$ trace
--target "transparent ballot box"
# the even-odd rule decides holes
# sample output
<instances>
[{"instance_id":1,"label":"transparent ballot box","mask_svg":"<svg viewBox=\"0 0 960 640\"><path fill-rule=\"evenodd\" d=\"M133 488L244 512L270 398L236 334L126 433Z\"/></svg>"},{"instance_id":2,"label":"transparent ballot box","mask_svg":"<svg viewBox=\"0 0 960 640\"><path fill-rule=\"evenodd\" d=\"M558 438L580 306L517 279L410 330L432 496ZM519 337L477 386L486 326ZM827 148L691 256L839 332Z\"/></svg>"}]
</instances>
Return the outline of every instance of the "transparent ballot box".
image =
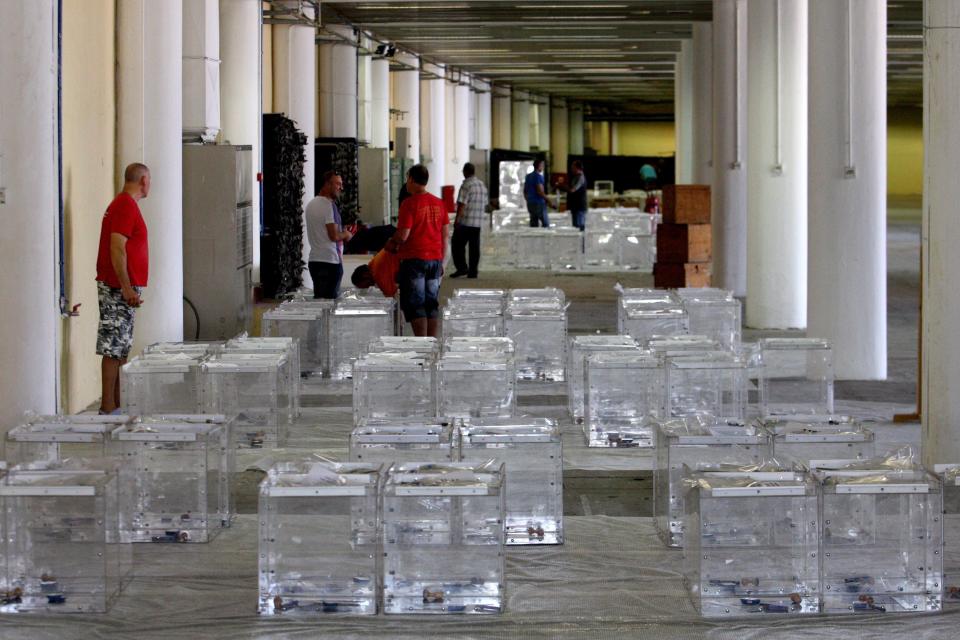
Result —
<instances>
[{"instance_id":1,"label":"transparent ballot box","mask_svg":"<svg viewBox=\"0 0 960 640\"><path fill-rule=\"evenodd\" d=\"M760 399L762 416L829 415L834 412L832 346L830 341L813 338L767 338L759 340L760 358Z\"/></svg>"},{"instance_id":2,"label":"transparent ballot box","mask_svg":"<svg viewBox=\"0 0 960 640\"><path fill-rule=\"evenodd\" d=\"M822 503L822 582L825 613L929 612L941 610L943 581L943 495L939 479L918 467L869 469L862 463L843 468L817 471L821 481Z\"/></svg>"},{"instance_id":3,"label":"transparent ballot box","mask_svg":"<svg viewBox=\"0 0 960 640\"><path fill-rule=\"evenodd\" d=\"M83 415L34 416L27 424L20 425L7 432L5 450L6 461L11 465L60 460L67 458L101 459L113 455L114 451L110 435L113 430L131 420L127 415Z\"/></svg>"},{"instance_id":4,"label":"transparent ballot box","mask_svg":"<svg viewBox=\"0 0 960 640\"><path fill-rule=\"evenodd\" d=\"M804 472L760 472L721 474L693 474L684 501L684 578L696 609L703 617L728 617L815 614L820 610L820 580L818 493L816 483Z\"/></svg>"},{"instance_id":5,"label":"transparent ballot box","mask_svg":"<svg viewBox=\"0 0 960 640\"><path fill-rule=\"evenodd\" d=\"M943 523L944 561L943 595L943 605L954 609L960 602L960 464L942 464L935 466L934 470L939 474L943 490L944 514Z\"/></svg>"},{"instance_id":6,"label":"transparent ballot box","mask_svg":"<svg viewBox=\"0 0 960 640\"><path fill-rule=\"evenodd\" d=\"M651 273L656 259L656 237L650 233L649 224L647 228L635 227L629 227L621 228L617 234L619 253L618 259L621 269L643 273Z\"/></svg>"},{"instance_id":7,"label":"transparent ballot box","mask_svg":"<svg viewBox=\"0 0 960 640\"><path fill-rule=\"evenodd\" d=\"M502 302L505 298L507 294L506 290L502 289L488 288L458 288L454 290L454 299L472 299L495 300Z\"/></svg>"},{"instance_id":8,"label":"transparent ballot box","mask_svg":"<svg viewBox=\"0 0 960 640\"><path fill-rule=\"evenodd\" d=\"M452 417L509 417L514 415L516 410L517 380L516 369L512 354L495 351L466 352L446 352L437 362L437 414Z\"/></svg>"},{"instance_id":9,"label":"transparent ballot box","mask_svg":"<svg viewBox=\"0 0 960 640\"><path fill-rule=\"evenodd\" d=\"M549 267L555 271L562 271L577 270L581 268L583 235L577 228L559 228L552 230L552 236L549 240Z\"/></svg>"},{"instance_id":10,"label":"transparent ballot box","mask_svg":"<svg viewBox=\"0 0 960 640\"><path fill-rule=\"evenodd\" d=\"M442 329L444 338L467 336L486 337L498 337L504 335L502 306L497 302L492 301L488 303L476 303L449 305L444 308L442 314Z\"/></svg>"},{"instance_id":11,"label":"transparent ballot box","mask_svg":"<svg viewBox=\"0 0 960 640\"><path fill-rule=\"evenodd\" d=\"M618 233L613 228L597 228L588 221L583 236L584 247L583 264L584 269L593 270L617 270L619 251Z\"/></svg>"},{"instance_id":12,"label":"transparent ballot box","mask_svg":"<svg viewBox=\"0 0 960 640\"><path fill-rule=\"evenodd\" d=\"M568 345L566 374L568 394L568 409L571 416L577 424L582 424L585 414L585 358L591 353L606 351L639 351L638 344L629 336L583 335L571 337Z\"/></svg>"},{"instance_id":13,"label":"transparent ballot box","mask_svg":"<svg viewBox=\"0 0 960 640\"><path fill-rule=\"evenodd\" d=\"M565 303L565 295L563 290L555 287L545 287L541 288L525 288L511 289L507 297L507 304L539 304L558 305L563 306Z\"/></svg>"},{"instance_id":14,"label":"transparent ballot box","mask_svg":"<svg viewBox=\"0 0 960 640\"><path fill-rule=\"evenodd\" d=\"M721 417L744 418L746 409L746 366L743 360L727 352L707 352L702 354L668 357L666 363L666 416L676 417L695 415L705 415Z\"/></svg>"},{"instance_id":15,"label":"transparent ballot box","mask_svg":"<svg viewBox=\"0 0 960 640\"><path fill-rule=\"evenodd\" d=\"M402 465L392 468L383 487L382 509L383 575L383 612L390 614L499 614L505 606L504 545L505 490L503 465L489 461L484 464L466 463Z\"/></svg>"},{"instance_id":16,"label":"transparent ballot box","mask_svg":"<svg viewBox=\"0 0 960 640\"><path fill-rule=\"evenodd\" d=\"M11 613L30 611L58 612L106 612L119 594L128 575L132 561L130 545L120 543L119 534L118 478L116 471L59 469L11 470L0 488L0 502L5 543L3 583L0 587L0 612Z\"/></svg>"},{"instance_id":17,"label":"transparent ballot box","mask_svg":"<svg viewBox=\"0 0 960 640\"><path fill-rule=\"evenodd\" d=\"M840 460L866 460L875 456L875 438L872 431L863 427L861 423L847 416L832 416L819 419L815 416L805 420L795 419L770 419L763 421L763 427L773 434L774 455L794 459L808 466L817 466L816 462L825 463Z\"/></svg>"},{"instance_id":18,"label":"transparent ballot box","mask_svg":"<svg viewBox=\"0 0 960 640\"><path fill-rule=\"evenodd\" d=\"M285 446L289 425L293 422L295 410L290 392L288 373L288 362L285 354L242 354L224 353L205 362L203 366L204 413L236 416L231 436L234 448L256 448Z\"/></svg>"},{"instance_id":19,"label":"transparent ballot box","mask_svg":"<svg viewBox=\"0 0 960 640\"><path fill-rule=\"evenodd\" d=\"M121 367L121 399L123 410L127 415L145 415L161 413L202 413L201 385L200 380L203 356L192 357L188 355L169 355L159 352L136 357Z\"/></svg>"},{"instance_id":20,"label":"transparent ballot box","mask_svg":"<svg viewBox=\"0 0 960 640\"><path fill-rule=\"evenodd\" d=\"M361 421L350 434L350 461L371 464L387 464L417 462L428 462L447 463L457 459L456 444L456 425L453 419L439 418L434 420L417 420L407 419L395 420L369 419Z\"/></svg>"},{"instance_id":21,"label":"transparent ballot box","mask_svg":"<svg viewBox=\"0 0 960 640\"><path fill-rule=\"evenodd\" d=\"M286 364L281 366L281 374L289 389L290 406L294 416L300 415L300 388L301 374L300 353L298 343L291 337L267 337L251 338L244 335L227 342L222 352L224 357L260 355L286 355Z\"/></svg>"},{"instance_id":22,"label":"transparent ballot box","mask_svg":"<svg viewBox=\"0 0 960 640\"><path fill-rule=\"evenodd\" d=\"M621 333L631 336L641 344L645 344L649 340L655 337L666 337L687 334L687 313L678 307L666 307L660 308L644 305L627 305L622 311Z\"/></svg>"},{"instance_id":23,"label":"transparent ballot box","mask_svg":"<svg viewBox=\"0 0 960 640\"><path fill-rule=\"evenodd\" d=\"M355 425L365 418L393 418L416 417L424 418L435 415L434 384L435 369L433 355L421 355L409 353L373 353L359 358L354 362L353 385L353 411Z\"/></svg>"},{"instance_id":24,"label":"transparent ballot box","mask_svg":"<svg viewBox=\"0 0 960 640\"><path fill-rule=\"evenodd\" d=\"M444 339L443 353L493 353L507 355L512 357L515 352L515 345L513 340L507 337L477 337L462 336Z\"/></svg>"},{"instance_id":25,"label":"transparent ballot box","mask_svg":"<svg viewBox=\"0 0 960 640\"><path fill-rule=\"evenodd\" d=\"M737 466L752 467L769 458L771 453L770 435L764 431L741 421L698 416L665 420L657 424L656 449L656 466L654 474L654 510L657 533L665 545L672 547L683 547L683 532L685 480L690 472L716 468L720 466L732 467Z\"/></svg>"},{"instance_id":26,"label":"transparent ballot box","mask_svg":"<svg viewBox=\"0 0 960 640\"><path fill-rule=\"evenodd\" d=\"M158 354L168 357L174 355L187 355L194 358L201 358L207 355L212 355L220 351L223 347L225 343L219 341L199 342L159 342L151 344L144 348L143 355Z\"/></svg>"},{"instance_id":27,"label":"transparent ballot box","mask_svg":"<svg viewBox=\"0 0 960 640\"><path fill-rule=\"evenodd\" d=\"M664 387L663 371L658 358L647 352L628 353L620 352L601 352L590 354L586 360L586 418L584 422L584 431L588 447L654 447L654 434L647 421L647 417L659 417L662 412Z\"/></svg>"},{"instance_id":28,"label":"transparent ballot box","mask_svg":"<svg viewBox=\"0 0 960 640\"><path fill-rule=\"evenodd\" d=\"M508 307L505 318L505 332L516 344L516 364L518 380L531 380L563 381L565 370L565 348L567 324L566 312L563 308L543 309L533 309Z\"/></svg>"},{"instance_id":29,"label":"transparent ballot box","mask_svg":"<svg viewBox=\"0 0 960 640\"><path fill-rule=\"evenodd\" d=\"M120 471L121 505L121 538L127 542L183 543L188 542L206 542L215 537L221 528L230 524L230 475L233 470L233 452L229 444L228 428L224 423L189 421L167 417L149 417L115 430L112 437L119 445L122 456Z\"/></svg>"},{"instance_id":30,"label":"transparent ballot box","mask_svg":"<svg viewBox=\"0 0 960 640\"><path fill-rule=\"evenodd\" d=\"M286 462L274 466L260 485L259 500L260 537L259 544L259 597L258 610L259 614L303 617L376 614L380 576L378 496L381 471L377 465L309 462Z\"/></svg>"},{"instance_id":31,"label":"transparent ballot box","mask_svg":"<svg viewBox=\"0 0 960 640\"><path fill-rule=\"evenodd\" d=\"M327 365L326 358L328 337L326 332L328 320L327 312L319 308L290 308L282 306L265 313L262 318L262 334L268 337L291 337L296 339L299 351L301 374L323 376Z\"/></svg>"},{"instance_id":32,"label":"transparent ballot box","mask_svg":"<svg viewBox=\"0 0 960 640\"><path fill-rule=\"evenodd\" d=\"M705 289L677 289L677 294L681 299L682 305L688 316L689 333L704 335L718 341L723 349L733 351L739 346L741 338L741 317L742 311L740 301L733 297L732 293L724 290L704 288Z\"/></svg>"},{"instance_id":33,"label":"transparent ballot box","mask_svg":"<svg viewBox=\"0 0 960 640\"><path fill-rule=\"evenodd\" d=\"M494 458L506 466L506 545L563 544L562 447L560 433L556 421L545 418L492 418L467 420L460 430L460 459L464 462L480 463Z\"/></svg>"},{"instance_id":34,"label":"transparent ballot box","mask_svg":"<svg viewBox=\"0 0 960 640\"><path fill-rule=\"evenodd\" d=\"M369 343L380 337L395 334L393 312L383 307L353 303L338 306L331 314L330 338L330 347L331 377L340 380L350 378L353 372L353 362L362 354Z\"/></svg>"},{"instance_id":35,"label":"transparent ballot box","mask_svg":"<svg viewBox=\"0 0 960 640\"><path fill-rule=\"evenodd\" d=\"M553 229L526 229L517 231L511 235L511 249L514 259L514 266L519 269L546 269L550 268L553 236Z\"/></svg>"},{"instance_id":36,"label":"transparent ballot box","mask_svg":"<svg viewBox=\"0 0 960 640\"><path fill-rule=\"evenodd\" d=\"M382 336L368 343L364 353L413 353L423 355L435 354L439 352L440 343L436 338L430 337L395 336Z\"/></svg>"}]
</instances>

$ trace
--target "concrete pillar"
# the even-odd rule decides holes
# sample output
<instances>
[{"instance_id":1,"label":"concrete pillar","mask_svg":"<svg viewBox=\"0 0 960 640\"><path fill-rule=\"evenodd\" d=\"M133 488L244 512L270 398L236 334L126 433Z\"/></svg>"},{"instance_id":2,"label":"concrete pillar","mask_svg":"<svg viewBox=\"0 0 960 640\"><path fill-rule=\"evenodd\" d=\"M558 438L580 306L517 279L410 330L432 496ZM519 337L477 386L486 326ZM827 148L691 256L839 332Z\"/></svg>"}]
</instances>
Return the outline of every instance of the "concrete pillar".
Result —
<instances>
[{"instance_id":1,"label":"concrete pillar","mask_svg":"<svg viewBox=\"0 0 960 640\"><path fill-rule=\"evenodd\" d=\"M220 48L221 54L220 76L222 137L231 144L252 145L252 173L251 178L252 214L253 280L259 282L260 270L260 187L256 177L261 171L261 74L260 51L261 27L261 0L220 0Z\"/></svg>"},{"instance_id":2,"label":"concrete pillar","mask_svg":"<svg viewBox=\"0 0 960 640\"><path fill-rule=\"evenodd\" d=\"M806 326L807 295L807 91L808 85L807 0L776 0L748 3L749 32L748 37L748 119L752 131L748 143L747 194L747 254L749 267L747 277L746 325L758 328L802 328Z\"/></svg>"},{"instance_id":3,"label":"concrete pillar","mask_svg":"<svg viewBox=\"0 0 960 640\"><path fill-rule=\"evenodd\" d=\"M0 313L7 339L0 342L0 403L0 428L4 431L17 423L25 412L53 413L57 410L59 367L57 353L59 334L57 251L58 188L57 183L56 33L57 1L38 0L29 2L0 2L0 81L0 156L0 217L0 252L4 257L3 295L7 302ZM84 305L85 313L97 314L95 299L91 309ZM92 277L94 265L90 264L88 277ZM179 114L180 105L178 101L173 105ZM179 145L179 130L174 136Z\"/></svg>"},{"instance_id":4,"label":"concrete pillar","mask_svg":"<svg viewBox=\"0 0 960 640\"><path fill-rule=\"evenodd\" d=\"M357 137L360 144L372 146L373 128L372 99L372 67L373 57L369 55L361 55L356 55L357 71ZM361 46L368 51L374 48L377 44L361 32L357 37Z\"/></svg>"},{"instance_id":5,"label":"concrete pillar","mask_svg":"<svg viewBox=\"0 0 960 640\"><path fill-rule=\"evenodd\" d=\"M677 56L674 91L674 107L676 158L676 184L692 184L694 161L693 153L694 127L694 58L691 40L682 40L681 49Z\"/></svg>"},{"instance_id":6,"label":"concrete pillar","mask_svg":"<svg viewBox=\"0 0 960 640\"><path fill-rule=\"evenodd\" d=\"M319 124L318 137L335 137L358 138L358 73L357 48L342 41L319 45ZM356 35L352 27L340 25L327 25L325 30L351 41L356 41Z\"/></svg>"},{"instance_id":7,"label":"concrete pillar","mask_svg":"<svg viewBox=\"0 0 960 640\"><path fill-rule=\"evenodd\" d=\"M448 83L452 99L446 114L449 120L448 135L448 148L446 176L446 184L457 187L462 180L462 169L464 164L470 161L469 130L469 105L471 94L469 85L462 83Z\"/></svg>"},{"instance_id":8,"label":"concrete pillar","mask_svg":"<svg viewBox=\"0 0 960 640\"><path fill-rule=\"evenodd\" d=\"M582 155L584 151L584 131L583 108L582 103L569 103L568 108L569 135L568 140L568 153L571 155Z\"/></svg>"},{"instance_id":9,"label":"concrete pillar","mask_svg":"<svg viewBox=\"0 0 960 640\"><path fill-rule=\"evenodd\" d=\"M371 97L370 101L371 113L371 146L378 148L389 148L390 134L390 84L389 61L384 58L375 58L370 61Z\"/></svg>"},{"instance_id":10,"label":"concrete pillar","mask_svg":"<svg viewBox=\"0 0 960 640\"><path fill-rule=\"evenodd\" d=\"M446 153L446 115L445 92L446 88L445 69L443 65L424 63L423 71L432 75L420 80L421 100L420 122L421 126L421 149L423 161L429 172L428 191L437 197L441 197L441 188L445 183Z\"/></svg>"},{"instance_id":11,"label":"concrete pillar","mask_svg":"<svg viewBox=\"0 0 960 640\"><path fill-rule=\"evenodd\" d=\"M713 143L713 59L712 26L710 22L695 22L693 26L693 37L691 41L693 100L692 182L696 184L711 184L713 179L712 147Z\"/></svg>"},{"instance_id":12,"label":"concrete pillar","mask_svg":"<svg viewBox=\"0 0 960 640\"><path fill-rule=\"evenodd\" d=\"M551 109L549 97L539 97L537 106L539 131L538 138L538 149L541 151L548 151L552 148L551 125ZM559 171L564 169L556 169Z\"/></svg>"},{"instance_id":13,"label":"concrete pillar","mask_svg":"<svg viewBox=\"0 0 960 640\"><path fill-rule=\"evenodd\" d=\"M407 132L407 139L406 148L396 147L395 152L396 157L404 157L419 163L421 159L420 130L420 82L419 75L420 63L419 58L411 54L399 53L394 57L397 62L405 65L405 69L391 72L392 92L391 106L397 113L393 128L405 128Z\"/></svg>"},{"instance_id":14,"label":"concrete pillar","mask_svg":"<svg viewBox=\"0 0 960 640\"><path fill-rule=\"evenodd\" d=\"M511 116L511 149L518 151L530 151L530 95L526 92L514 90L512 95Z\"/></svg>"},{"instance_id":15,"label":"concrete pillar","mask_svg":"<svg viewBox=\"0 0 960 640\"><path fill-rule=\"evenodd\" d=\"M307 26L273 25L273 53L274 111L285 113L306 136L307 142L305 149L303 208L316 196L315 183L315 157L317 86L315 28ZM305 266L308 261L310 246L305 232L303 238L303 259ZM312 281L307 268L303 268L303 286L312 287Z\"/></svg>"},{"instance_id":16,"label":"concrete pillar","mask_svg":"<svg viewBox=\"0 0 960 640\"><path fill-rule=\"evenodd\" d=\"M492 140L493 148L502 149L512 149L512 104L510 88L495 86L493 90L492 105Z\"/></svg>"},{"instance_id":17,"label":"concrete pillar","mask_svg":"<svg viewBox=\"0 0 960 640\"><path fill-rule=\"evenodd\" d=\"M144 162L151 170L152 186L148 197L139 203L149 232L150 258L149 285L143 296L145 301L136 316L135 351L148 344L159 341L174 341L183 339L182 153L182 4L180 0L131 0L117 4L117 168L119 173L131 162Z\"/></svg>"},{"instance_id":18,"label":"concrete pillar","mask_svg":"<svg viewBox=\"0 0 960 640\"><path fill-rule=\"evenodd\" d=\"M558 98L551 101L550 131L551 137L551 164L555 172L567 172L569 168L568 164L569 136L569 122L567 104L566 99Z\"/></svg>"},{"instance_id":19,"label":"concrete pillar","mask_svg":"<svg viewBox=\"0 0 960 640\"><path fill-rule=\"evenodd\" d=\"M922 237L922 276L923 284L921 405L924 463L930 464L960 461L960 401L957 387L960 376L960 297L956 292L954 279L960 271L960 253L956 249L960 236L960 228L957 224L957 204L960 200L960 183L957 179L956 168L960 159L960 132L956 116L960 107L960 78L956 72L960 59L960 4L950 0L927 0L925 4L924 27L925 50L924 61L924 174Z\"/></svg>"},{"instance_id":20,"label":"concrete pillar","mask_svg":"<svg viewBox=\"0 0 960 640\"><path fill-rule=\"evenodd\" d=\"M747 253L746 249L747 219L746 153L747 133L746 117L747 29L746 0L714 0L713 5L713 124L713 179L712 183L713 247L713 285L733 291L739 297L745 296L747 291Z\"/></svg>"},{"instance_id":21,"label":"concrete pillar","mask_svg":"<svg viewBox=\"0 0 960 640\"><path fill-rule=\"evenodd\" d=\"M475 79L473 85L476 92L476 137L475 148L485 150L489 150L492 146L492 133L493 133L491 116L492 102L491 86L489 82L477 79Z\"/></svg>"},{"instance_id":22,"label":"concrete pillar","mask_svg":"<svg viewBox=\"0 0 960 640\"><path fill-rule=\"evenodd\" d=\"M817 45L810 48L810 111L809 154L808 335L833 340L835 377L850 379L885 379L887 366L886 243L886 4L873 0L810 0L810 32L818 35Z\"/></svg>"}]
</instances>

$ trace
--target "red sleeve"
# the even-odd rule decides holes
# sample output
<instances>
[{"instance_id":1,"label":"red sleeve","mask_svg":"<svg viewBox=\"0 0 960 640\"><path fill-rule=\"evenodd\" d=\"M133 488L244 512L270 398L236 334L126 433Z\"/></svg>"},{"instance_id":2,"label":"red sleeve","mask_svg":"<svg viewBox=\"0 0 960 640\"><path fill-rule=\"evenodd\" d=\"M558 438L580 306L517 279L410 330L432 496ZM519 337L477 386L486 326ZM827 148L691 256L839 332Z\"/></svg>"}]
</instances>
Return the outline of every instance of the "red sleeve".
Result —
<instances>
[{"instance_id":1,"label":"red sleeve","mask_svg":"<svg viewBox=\"0 0 960 640\"><path fill-rule=\"evenodd\" d=\"M398 215L397 228L400 229L412 229L413 225L413 215L415 208L412 197L407 197L400 207Z\"/></svg>"},{"instance_id":2,"label":"red sleeve","mask_svg":"<svg viewBox=\"0 0 960 640\"><path fill-rule=\"evenodd\" d=\"M119 199L112 205L111 214L110 232L120 234L128 238L132 237L134 231L136 220L136 215L135 206L128 199Z\"/></svg>"}]
</instances>

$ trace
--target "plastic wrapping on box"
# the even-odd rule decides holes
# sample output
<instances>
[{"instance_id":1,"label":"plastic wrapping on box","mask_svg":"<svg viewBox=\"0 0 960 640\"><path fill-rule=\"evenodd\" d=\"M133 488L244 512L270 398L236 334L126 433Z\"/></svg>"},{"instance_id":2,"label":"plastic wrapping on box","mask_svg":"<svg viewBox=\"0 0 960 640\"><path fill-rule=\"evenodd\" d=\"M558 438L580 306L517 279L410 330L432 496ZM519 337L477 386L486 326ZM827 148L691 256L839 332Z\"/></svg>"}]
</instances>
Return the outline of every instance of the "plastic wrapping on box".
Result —
<instances>
[{"instance_id":1,"label":"plastic wrapping on box","mask_svg":"<svg viewBox=\"0 0 960 640\"><path fill-rule=\"evenodd\" d=\"M400 419L395 420L381 419L367 419L360 421L350 436L350 461L387 465L417 462L430 462L441 463L455 461L458 456L456 440L457 434L457 420L449 418L439 418L430 420Z\"/></svg>"},{"instance_id":2,"label":"plastic wrapping on box","mask_svg":"<svg viewBox=\"0 0 960 640\"><path fill-rule=\"evenodd\" d=\"M788 419L769 419L762 421L762 426L774 434L774 455L790 457L797 460L809 467L833 464L839 460L841 465L851 460L868 460L875 456L875 438L872 431L863 427L860 422L848 416L807 416L802 418Z\"/></svg>"}]
</instances>

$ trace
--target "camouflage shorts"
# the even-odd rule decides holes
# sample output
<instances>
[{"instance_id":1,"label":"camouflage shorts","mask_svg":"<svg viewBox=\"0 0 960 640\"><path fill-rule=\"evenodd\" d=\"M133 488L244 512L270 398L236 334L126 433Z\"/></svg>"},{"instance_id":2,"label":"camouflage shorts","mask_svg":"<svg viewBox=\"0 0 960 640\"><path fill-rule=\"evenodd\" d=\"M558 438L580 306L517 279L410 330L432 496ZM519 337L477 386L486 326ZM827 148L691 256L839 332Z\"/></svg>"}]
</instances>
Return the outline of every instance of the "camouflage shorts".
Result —
<instances>
[{"instance_id":1,"label":"camouflage shorts","mask_svg":"<svg viewBox=\"0 0 960 640\"><path fill-rule=\"evenodd\" d=\"M125 359L131 350L133 339L135 308L128 305L123 299L120 289L112 288L99 280L97 283L100 318L97 337L96 354L120 360ZM132 288L140 295L141 289L136 286Z\"/></svg>"}]
</instances>

